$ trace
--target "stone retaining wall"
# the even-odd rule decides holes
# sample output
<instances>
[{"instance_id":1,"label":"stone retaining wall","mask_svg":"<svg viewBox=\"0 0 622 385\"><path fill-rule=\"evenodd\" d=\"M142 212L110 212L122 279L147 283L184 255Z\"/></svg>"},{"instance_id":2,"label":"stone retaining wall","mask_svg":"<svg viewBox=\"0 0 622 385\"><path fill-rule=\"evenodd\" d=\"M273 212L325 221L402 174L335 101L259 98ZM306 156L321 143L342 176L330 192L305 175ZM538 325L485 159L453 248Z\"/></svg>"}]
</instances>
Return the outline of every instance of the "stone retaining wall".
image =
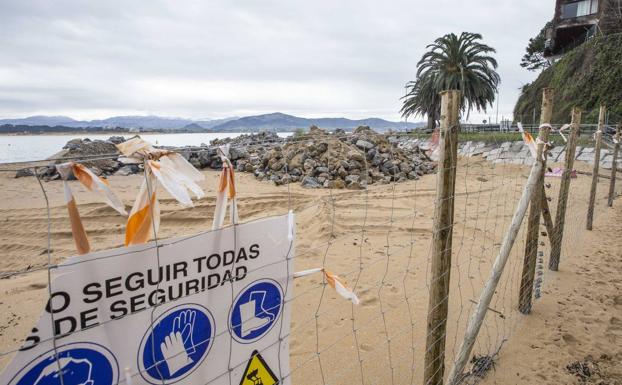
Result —
<instances>
[{"instance_id":1,"label":"stone retaining wall","mask_svg":"<svg viewBox=\"0 0 622 385\"><path fill-rule=\"evenodd\" d=\"M521 141L497 143L491 143L468 141L459 144L458 154L466 157L480 156L494 163L520 164L531 165L533 160L527 146ZM577 146L576 151L576 160L586 162L590 164L594 164L594 147L587 147ZM608 170L612 169L613 156L611 151L604 142L601 149L600 162L601 168ZM553 148L549 152L549 162L563 162L565 155L565 146L558 146ZM423 148L429 148L430 144L428 140L409 139L408 144L404 143L400 145L417 145ZM617 162L617 169L622 171L622 154L619 154Z\"/></svg>"}]
</instances>

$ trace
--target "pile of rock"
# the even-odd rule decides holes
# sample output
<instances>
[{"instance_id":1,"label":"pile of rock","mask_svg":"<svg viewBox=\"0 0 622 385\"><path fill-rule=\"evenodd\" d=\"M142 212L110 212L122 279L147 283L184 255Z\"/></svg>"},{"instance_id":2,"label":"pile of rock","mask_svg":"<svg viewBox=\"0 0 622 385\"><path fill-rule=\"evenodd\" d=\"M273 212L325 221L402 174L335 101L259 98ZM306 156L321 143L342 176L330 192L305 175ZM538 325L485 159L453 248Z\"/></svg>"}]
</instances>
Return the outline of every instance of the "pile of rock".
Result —
<instances>
[{"instance_id":1,"label":"pile of rock","mask_svg":"<svg viewBox=\"0 0 622 385\"><path fill-rule=\"evenodd\" d=\"M271 149L253 150L246 151L248 156L235 159L235 164L238 171L252 172L259 180L269 180L278 185L290 182L301 182L302 186L308 188L341 188L360 189L369 184L380 183L400 182L412 179L417 179L422 175L434 172L435 166L424 153L417 148L408 153L389 142L386 136L377 133L365 126L357 128L351 135L346 135L342 130L331 134L312 125L308 133L289 139L282 145L273 145Z\"/></svg>"},{"instance_id":2,"label":"pile of rock","mask_svg":"<svg viewBox=\"0 0 622 385\"><path fill-rule=\"evenodd\" d=\"M339 129L332 133L312 126L308 133L284 139L271 132L244 135L231 139L213 140L210 145L188 146L180 148L162 147L179 153L198 169L221 169L222 163L217 150L218 146L229 144L229 157L237 171L253 173L257 179L270 181L277 185L299 182L306 188L341 188L360 189L370 184L397 182L416 179L425 174L434 173L435 163L416 145L401 146L401 139L377 133L366 126L359 127L350 135ZM81 162L98 175L131 175L142 171L142 164L119 155L108 158L109 154L118 154L115 145L124 141L124 137L112 137L107 140L76 139L69 141L60 153L52 158L88 158ZM53 164L48 167L39 169L44 180L60 179ZM27 176L29 172L25 169L17 173L16 177ZM98 160L98 155L106 157Z\"/></svg>"},{"instance_id":3,"label":"pile of rock","mask_svg":"<svg viewBox=\"0 0 622 385\"><path fill-rule=\"evenodd\" d=\"M209 146L205 144L201 144L201 146L188 146L181 148L167 148L181 154L195 167L199 169L207 168L216 169L222 168L222 164L221 159L217 151L217 146L230 145L230 150L229 157L235 166L240 160L249 159L249 148L258 153L262 153L267 151L280 144L284 143L284 139L280 137L274 132L260 132L255 134L245 134L234 138L216 139L211 141Z\"/></svg>"},{"instance_id":4,"label":"pile of rock","mask_svg":"<svg viewBox=\"0 0 622 385\"><path fill-rule=\"evenodd\" d=\"M62 159L73 159L77 158L84 159L79 162L86 166L94 173L99 176L118 175L128 175L137 173L142 171L143 166L135 161L127 158L121 157L115 145L124 142L125 138L118 136L114 136L106 140L74 139L68 141L61 151L49 158L51 162L48 166L38 168L37 171L39 177L46 181L60 179L60 176L57 171L55 165L66 161ZM15 176L17 178L25 176L33 176L34 174L31 169L26 168L18 171Z\"/></svg>"},{"instance_id":5,"label":"pile of rock","mask_svg":"<svg viewBox=\"0 0 622 385\"><path fill-rule=\"evenodd\" d=\"M233 138L215 139L210 142L212 146L218 146L228 144L231 146L242 146L259 145L264 144L266 145L283 143L284 139L279 137L277 133L269 131L262 131L257 133L245 134Z\"/></svg>"},{"instance_id":6,"label":"pile of rock","mask_svg":"<svg viewBox=\"0 0 622 385\"><path fill-rule=\"evenodd\" d=\"M62 151L54 156L54 158L80 158L87 159L80 162L88 167L97 175L110 175L116 173L123 165L114 155L120 154L115 145L124 141L123 137L115 136L105 140L75 139L71 140L64 146ZM109 158L105 159L96 159L101 156ZM90 158L95 158L92 160L87 160ZM63 162L59 160L55 163ZM113 157L108 157L111 154Z\"/></svg>"}]
</instances>

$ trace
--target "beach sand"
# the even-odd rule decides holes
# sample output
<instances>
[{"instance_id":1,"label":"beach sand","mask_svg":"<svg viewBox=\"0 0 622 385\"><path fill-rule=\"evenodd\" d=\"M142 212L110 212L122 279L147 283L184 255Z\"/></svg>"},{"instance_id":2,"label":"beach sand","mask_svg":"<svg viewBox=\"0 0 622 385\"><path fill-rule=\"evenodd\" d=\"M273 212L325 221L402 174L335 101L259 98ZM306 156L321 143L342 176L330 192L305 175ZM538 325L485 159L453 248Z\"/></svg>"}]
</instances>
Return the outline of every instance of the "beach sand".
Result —
<instances>
[{"instance_id":1,"label":"beach sand","mask_svg":"<svg viewBox=\"0 0 622 385\"><path fill-rule=\"evenodd\" d=\"M372 186L367 190L306 190L297 185L282 186L256 181L252 175L238 173L239 207L241 221L294 211L297 219L296 270L323 266L344 278L362 300L360 306L352 306L330 289L324 289L321 276L311 276L295 280L290 347L293 384L421 384L423 373L431 241L436 183L434 174L404 183ZM603 354L611 358L600 365L619 381L622 356L622 302L621 289L622 251L622 200L615 201L613 210L605 207L608 180L600 179L594 231L586 233L584 224L591 177L580 174L572 183L560 272L548 272L548 237L544 237L545 262L542 298L535 301L532 314L526 317L516 311L525 240L525 225L520 233L477 342L474 353L493 354L503 342L496 366L482 381L486 384L552 384L576 382L564 367L591 354L598 361ZM523 166L494 164L477 158L461 159L457 174L453 252L447 333L447 372L460 345L467 320L477 300L521 194L530 168ZM35 178L13 179L13 174L0 173L0 272L30 270L26 273L0 280L0 351L16 350L39 316L47 296L47 223L44 197ZM159 236L163 238L200 232L211 228L218 172L205 171L206 180L202 184L207 197L198 201L193 209L185 209L161 192L162 221ZM75 182L71 182L93 250L122 247L125 220ZM58 262L73 254L74 249L60 181L43 183L50 205L52 262ZM144 177L135 176L109 178L110 184L129 208ZM553 213L559 181L549 179ZM0 357L0 369L9 361L11 354Z\"/></svg>"}]
</instances>

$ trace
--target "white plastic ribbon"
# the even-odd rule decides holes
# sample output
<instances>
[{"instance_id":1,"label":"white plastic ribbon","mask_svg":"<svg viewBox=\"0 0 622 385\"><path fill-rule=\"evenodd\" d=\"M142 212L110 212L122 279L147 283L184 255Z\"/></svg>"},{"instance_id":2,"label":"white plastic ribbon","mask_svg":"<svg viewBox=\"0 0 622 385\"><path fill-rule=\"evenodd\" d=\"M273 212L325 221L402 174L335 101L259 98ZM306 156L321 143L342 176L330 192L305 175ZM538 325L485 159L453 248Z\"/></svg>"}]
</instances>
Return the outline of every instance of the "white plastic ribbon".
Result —
<instances>
[{"instance_id":1,"label":"white plastic ribbon","mask_svg":"<svg viewBox=\"0 0 622 385\"><path fill-rule=\"evenodd\" d=\"M90 253L90 246L77 206L76 202L71 189L67 181L72 168L70 163L66 163L55 166L63 182L64 197L68 212L71 226L72 235L77 252L80 255Z\"/></svg>"},{"instance_id":2,"label":"white plastic ribbon","mask_svg":"<svg viewBox=\"0 0 622 385\"><path fill-rule=\"evenodd\" d=\"M440 129L436 128L433 132L430 141L429 152L429 156L432 161L438 161L440 157Z\"/></svg>"},{"instance_id":3,"label":"white plastic ribbon","mask_svg":"<svg viewBox=\"0 0 622 385\"><path fill-rule=\"evenodd\" d=\"M229 159L229 145L218 147L218 151L223 164L218 186L217 191L216 203L212 228L214 230L222 228L226 215L227 205L229 202L231 223L236 225L238 222L238 215L237 204L234 169L232 164Z\"/></svg>"},{"instance_id":4,"label":"white plastic ribbon","mask_svg":"<svg viewBox=\"0 0 622 385\"><path fill-rule=\"evenodd\" d=\"M84 165L72 162L65 163L56 165L56 168L63 180L67 180L71 172L78 181L90 191L98 193L103 198L104 202L121 214L127 217L127 213L124 205L120 199L113 193L108 184L108 181L96 175Z\"/></svg>"},{"instance_id":5,"label":"white plastic ribbon","mask_svg":"<svg viewBox=\"0 0 622 385\"><path fill-rule=\"evenodd\" d=\"M295 222L293 210L289 210L288 215L288 230L287 234L289 243L290 242L292 242L294 238L295 224Z\"/></svg>"},{"instance_id":6,"label":"white plastic ribbon","mask_svg":"<svg viewBox=\"0 0 622 385\"><path fill-rule=\"evenodd\" d=\"M353 291L342 281L340 277L327 270L323 268L314 268L294 273L293 278L298 278L310 275L317 273L322 272L326 281L340 296L356 305L360 303L359 299Z\"/></svg>"},{"instance_id":7,"label":"white plastic ribbon","mask_svg":"<svg viewBox=\"0 0 622 385\"><path fill-rule=\"evenodd\" d=\"M126 385L133 385L132 377L130 369L130 367L126 367L124 371L125 375L125 377Z\"/></svg>"},{"instance_id":8,"label":"white plastic ribbon","mask_svg":"<svg viewBox=\"0 0 622 385\"><path fill-rule=\"evenodd\" d=\"M518 122L517 125L522 137L525 144L527 145L532 156L535 160L537 158L537 154L536 145L532 135L524 130L521 122Z\"/></svg>"},{"instance_id":9,"label":"white plastic ribbon","mask_svg":"<svg viewBox=\"0 0 622 385\"><path fill-rule=\"evenodd\" d=\"M146 176L130 213L126 229L125 245L145 243L150 239L151 235L159 229L160 213L156 192L158 182L179 202L186 207L193 207L189 191L193 193L197 198L201 198L205 195L197 183L203 179L203 175L197 170L181 155L170 151L156 149L147 142L139 137L135 137L116 146L125 157L144 162Z\"/></svg>"},{"instance_id":10,"label":"white plastic ribbon","mask_svg":"<svg viewBox=\"0 0 622 385\"><path fill-rule=\"evenodd\" d=\"M147 242L153 234L158 232L160 223L160 209L158 200L156 194L157 180L148 167L145 171L146 177L142 183L138 194L132 207L126 226L125 245L141 244Z\"/></svg>"},{"instance_id":11,"label":"white plastic ribbon","mask_svg":"<svg viewBox=\"0 0 622 385\"><path fill-rule=\"evenodd\" d=\"M74 176L90 191L97 192L101 194L105 202L111 207L124 216L128 215L122 202L112 191L109 187L107 180L96 176L93 172L83 165L74 163L72 163L72 168Z\"/></svg>"},{"instance_id":12,"label":"white plastic ribbon","mask_svg":"<svg viewBox=\"0 0 622 385\"><path fill-rule=\"evenodd\" d=\"M63 182L64 195L68 210L72 230L72 234L78 254L85 254L90 252L90 245L77 206L73 193L67 181L70 175L73 174L77 180L89 190L100 194L105 202L119 213L126 216L125 207L119 198L110 189L106 180L97 176L85 166L77 163L69 162L56 165L56 168Z\"/></svg>"},{"instance_id":13,"label":"white plastic ribbon","mask_svg":"<svg viewBox=\"0 0 622 385\"><path fill-rule=\"evenodd\" d=\"M566 137L563 133L563 131L567 130L571 125L569 124L564 124L558 131L565 143L569 142L568 141Z\"/></svg>"},{"instance_id":14,"label":"white plastic ribbon","mask_svg":"<svg viewBox=\"0 0 622 385\"><path fill-rule=\"evenodd\" d=\"M172 153L162 157L158 161L152 160L147 161L151 170L157 179L168 192L179 202L186 207L192 207L193 205L189 192L190 191L199 199L205 196L197 182L203 179L203 175L183 158L180 154Z\"/></svg>"}]
</instances>

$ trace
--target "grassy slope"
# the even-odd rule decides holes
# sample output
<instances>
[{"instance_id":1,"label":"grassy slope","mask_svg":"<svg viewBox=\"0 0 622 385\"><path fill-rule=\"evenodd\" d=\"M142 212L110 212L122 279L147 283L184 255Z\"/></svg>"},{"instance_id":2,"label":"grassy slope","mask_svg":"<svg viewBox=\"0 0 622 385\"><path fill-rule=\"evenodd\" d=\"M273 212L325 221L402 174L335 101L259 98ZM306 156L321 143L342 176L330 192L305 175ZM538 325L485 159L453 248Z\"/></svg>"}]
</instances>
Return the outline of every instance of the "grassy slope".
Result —
<instances>
[{"instance_id":1,"label":"grassy slope","mask_svg":"<svg viewBox=\"0 0 622 385\"><path fill-rule=\"evenodd\" d=\"M570 112L573 106L579 106L584 110L583 123L596 123L598 118L598 110L600 103L605 103L611 112L610 122L622 122L622 33L596 38L570 52L562 59L546 70L532 83L525 86L514 110L515 119L530 122L535 107L537 120L540 114L541 94L542 88L551 87L556 89L553 121L557 123L567 123L570 119Z\"/></svg>"},{"instance_id":2,"label":"grassy slope","mask_svg":"<svg viewBox=\"0 0 622 385\"><path fill-rule=\"evenodd\" d=\"M490 144L500 144L506 142L522 141L522 135L518 132L459 132L458 141L461 143L469 141L478 142L484 142ZM576 145L593 147L593 141L591 136L580 136ZM429 139L432 135L419 132L414 132L412 136L419 139Z\"/></svg>"}]
</instances>

